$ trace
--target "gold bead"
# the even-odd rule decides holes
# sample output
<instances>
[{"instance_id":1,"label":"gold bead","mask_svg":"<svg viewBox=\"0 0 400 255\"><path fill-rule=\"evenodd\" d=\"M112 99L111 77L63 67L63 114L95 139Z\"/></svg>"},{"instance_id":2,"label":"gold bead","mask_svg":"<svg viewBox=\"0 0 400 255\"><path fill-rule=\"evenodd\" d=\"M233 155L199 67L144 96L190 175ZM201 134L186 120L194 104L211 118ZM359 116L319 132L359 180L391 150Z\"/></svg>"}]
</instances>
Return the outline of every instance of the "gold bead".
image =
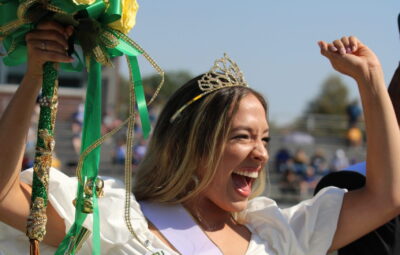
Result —
<instances>
[{"instance_id":1,"label":"gold bead","mask_svg":"<svg viewBox=\"0 0 400 255\"><path fill-rule=\"evenodd\" d=\"M93 213L93 203L91 199L92 198L85 198L83 202L82 212L88 214Z\"/></svg>"},{"instance_id":2,"label":"gold bead","mask_svg":"<svg viewBox=\"0 0 400 255\"><path fill-rule=\"evenodd\" d=\"M99 197L103 197L104 195L104 189L103 191L104 185L104 181L102 179L98 178L96 180L96 196Z\"/></svg>"},{"instance_id":3,"label":"gold bead","mask_svg":"<svg viewBox=\"0 0 400 255\"><path fill-rule=\"evenodd\" d=\"M87 180L84 186L84 191L85 195L91 197L93 194L93 183L92 179L88 179L90 180Z\"/></svg>"},{"instance_id":4,"label":"gold bead","mask_svg":"<svg viewBox=\"0 0 400 255\"><path fill-rule=\"evenodd\" d=\"M95 187L96 196L98 197L102 197L104 196L104 192L103 190L104 186L104 182L102 179L98 178L96 178ZM93 179L90 179L85 183L84 188L84 192L86 196L91 197L93 196Z\"/></svg>"}]
</instances>

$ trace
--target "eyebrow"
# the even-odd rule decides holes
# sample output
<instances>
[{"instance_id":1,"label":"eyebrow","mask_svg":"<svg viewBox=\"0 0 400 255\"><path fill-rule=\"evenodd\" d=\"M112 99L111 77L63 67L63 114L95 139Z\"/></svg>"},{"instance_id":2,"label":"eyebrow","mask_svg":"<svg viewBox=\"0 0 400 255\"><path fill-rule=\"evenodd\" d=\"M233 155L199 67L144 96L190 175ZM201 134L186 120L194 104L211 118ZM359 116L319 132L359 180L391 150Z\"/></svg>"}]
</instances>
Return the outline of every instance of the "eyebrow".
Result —
<instances>
[{"instance_id":1,"label":"eyebrow","mask_svg":"<svg viewBox=\"0 0 400 255\"><path fill-rule=\"evenodd\" d=\"M232 133L233 132L241 130L245 130L251 132L252 130L250 127L246 126L238 126L236 127L231 129ZM269 132L269 128L268 128L264 130L263 133L267 133Z\"/></svg>"}]
</instances>

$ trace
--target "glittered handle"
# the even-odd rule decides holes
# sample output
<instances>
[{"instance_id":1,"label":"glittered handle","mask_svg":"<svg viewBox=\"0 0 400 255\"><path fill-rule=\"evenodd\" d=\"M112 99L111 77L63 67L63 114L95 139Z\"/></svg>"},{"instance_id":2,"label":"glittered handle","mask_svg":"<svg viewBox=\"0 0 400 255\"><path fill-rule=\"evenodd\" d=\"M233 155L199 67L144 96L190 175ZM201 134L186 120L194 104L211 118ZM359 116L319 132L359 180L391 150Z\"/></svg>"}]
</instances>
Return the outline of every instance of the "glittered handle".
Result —
<instances>
[{"instance_id":1,"label":"glittered handle","mask_svg":"<svg viewBox=\"0 0 400 255\"><path fill-rule=\"evenodd\" d=\"M27 224L27 235L31 241L31 254L39 254L39 244L43 239L46 233L46 224L47 222L46 209L48 201L48 187L49 171L52 161L52 153L55 145L54 138L54 132L55 120L57 109L57 93L58 83L57 79L58 73L56 69L54 68L53 63L47 62L44 66L42 93L41 97L39 98L40 110L34 166L31 201L31 209Z\"/></svg>"}]
</instances>

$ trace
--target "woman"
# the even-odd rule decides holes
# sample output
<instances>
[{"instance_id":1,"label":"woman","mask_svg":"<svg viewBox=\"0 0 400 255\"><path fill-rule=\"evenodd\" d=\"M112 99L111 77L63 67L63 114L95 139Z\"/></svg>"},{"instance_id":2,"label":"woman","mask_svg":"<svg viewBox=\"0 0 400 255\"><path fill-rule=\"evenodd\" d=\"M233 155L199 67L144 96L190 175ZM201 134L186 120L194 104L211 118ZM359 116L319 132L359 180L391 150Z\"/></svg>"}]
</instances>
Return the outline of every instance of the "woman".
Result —
<instances>
[{"instance_id":1,"label":"woman","mask_svg":"<svg viewBox=\"0 0 400 255\"><path fill-rule=\"evenodd\" d=\"M179 89L169 101L161 114L145 157L138 170L134 190L135 200L131 207L133 238L123 223L123 203L124 189L113 180L105 180L105 197L98 200L101 212L102 248L103 254L187 254L299 254L318 255L340 248L398 215L400 210L400 192L396 187L400 182L400 163L396 158L400 152L400 134L393 109L385 87L380 64L374 53L354 37L344 37L331 43L319 42L322 55L328 58L335 69L357 80L365 112L366 127L368 132L367 183L363 189L348 192L335 188L324 189L315 198L288 209L280 210L274 201L263 197L251 199L257 194L257 187L261 187L263 168L268 160L267 144L269 139L266 102L258 93L248 88L238 67L226 57L218 60L210 72L195 78ZM72 34L72 30L50 22L40 24L37 30L27 35L29 53L28 70L19 88L0 121L1 156L0 197L0 232L1 248L7 254L25 254L28 245L23 233L28 212L31 187L27 183L30 173L25 171L19 178L20 162L32 107L41 84L42 64L48 61L67 62L72 61L65 53L67 42L66 38ZM67 177L55 169L51 173L47 232L42 251L51 254L62 239L73 220L73 207L71 202L74 198L76 180ZM82 254L90 254L90 241L81 250Z\"/></svg>"}]
</instances>

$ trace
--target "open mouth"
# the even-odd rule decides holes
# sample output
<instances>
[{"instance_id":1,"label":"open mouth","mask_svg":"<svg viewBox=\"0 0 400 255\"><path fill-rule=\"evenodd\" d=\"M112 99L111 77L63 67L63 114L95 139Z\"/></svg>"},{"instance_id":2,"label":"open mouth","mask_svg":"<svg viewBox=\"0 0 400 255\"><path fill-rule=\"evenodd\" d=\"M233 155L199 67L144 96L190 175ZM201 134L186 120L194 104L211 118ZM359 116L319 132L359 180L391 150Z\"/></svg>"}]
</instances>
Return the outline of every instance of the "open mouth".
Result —
<instances>
[{"instance_id":1,"label":"open mouth","mask_svg":"<svg viewBox=\"0 0 400 255\"><path fill-rule=\"evenodd\" d=\"M241 195L245 197L246 197L250 196L251 192L252 185L257 177L258 177L259 172L257 171L243 171L237 170L232 173L232 178L234 187L237 192Z\"/></svg>"}]
</instances>

